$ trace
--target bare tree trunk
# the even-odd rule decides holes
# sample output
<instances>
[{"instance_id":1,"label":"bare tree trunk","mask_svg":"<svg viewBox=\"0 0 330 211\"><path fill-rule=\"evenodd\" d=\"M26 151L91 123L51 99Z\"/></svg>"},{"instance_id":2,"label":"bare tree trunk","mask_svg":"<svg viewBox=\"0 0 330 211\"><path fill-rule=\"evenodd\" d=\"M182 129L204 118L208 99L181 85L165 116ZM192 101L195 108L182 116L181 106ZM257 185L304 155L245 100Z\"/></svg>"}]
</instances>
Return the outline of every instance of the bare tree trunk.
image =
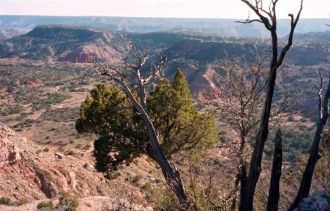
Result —
<instances>
[{"instance_id":1,"label":"bare tree trunk","mask_svg":"<svg viewBox=\"0 0 330 211\"><path fill-rule=\"evenodd\" d=\"M239 152L238 156L239 158L239 162L237 168L237 172L236 177L234 183L234 187L232 192L231 201L230 211L234 211L236 210L237 192L238 192L240 183L243 177L246 177L246 170L244 175L244 170L242 169L244 165L244 150L246 141L245 136L245 135L241 130L240 139Z\"/></svg>"},{"instance_id":2,"label":"bare tree trunk","mask_svg":"<svg viewBox=\"0 0 330 211\"><path fill-rule=\"evenodd\" d=\"M139 104L126 84L126 83L121 82L123 89L135 108L137 109L144 121L147 128L150 140L150 145L152 150L153 156L152 156L162 169L162 172L167 183L172 190L176 195L179 200L183 210L186 209L194 209L188 198L185 192L181 177L179 172L171 167L162 150L159 144L159 141L156 130L150 118L145 109L141 104Z\"/></svg>"},{"instance_id":3,"label":"bare tree trunk","mask_svg":"<svg viewBox=\"0 0 330 211\"><path fill-rule=\"evenodd\" d=\"M269 192L268 196L267 211L277 211L278 209L278 205L280 194L280 180L281 176L282 160L282 145L281 132L282 131L278 130L275 139L275 148L273 158L272 170L271 177Z\"/></svg>"},{"instance_id":4,"label":"bare tree trunk","mask_svg":"<svg viewBox=\"0 0 330 211\"><path fill-rule=\"evenodd\" d=\"M243 203L242 203L244 200L245 195L244 191L246 190L247 178L246 166L244 165L242 166L241 175L242 173L240 183L241 184L240 195L240 199L239 210L244 210L245 208L243 207Z\"/></svg>"},{"instance_id":5,"label":"bare tree trunk","mask_svg":"<svg viewBox=\"0 0 330 211\"><path fill-rule=\"evenodd\" d=\"M235 211L236 209L236 203L237 197L237 193L234 193L234 197L233 195L230 208L231 211Z\"/></svg>"},{"instance_id":6,"label":"bare tree trunk","mask_svg":"<svg viewBox=\"0 0 330 211\"><path fill-rule=\"evenodd\" d=\"M168 185L174 192L178 198L180 202L180 204L184 206L184 207L189 206L190 206L190 203L188 203L188 198L185 192L184 188L180 174L177 170L172 168L169 163L160 147L158 138L154 127L149 117L143 114L143 119L147 122L147 126L150 139L151 146L153 153L154 157L155 157L157 162L161 168L164 176Z\"/></svg>"},{"instance_id":7,"label":"bare tree trunk","mask_svg":"<svg viewBox=\"0 0 330 211\"><path fill-rule=\"evenodd\" d=\"M242 175L241 174L241 170L239 165L238 170L238 172L235 179L234 183L234 187L232 193L230 194L231 200L230 210L233 211L237 210L236 209L237 193L239 189L239 185L241 180Z\"/></svg>"},{"instance_id":8,"label":"bare tree trunk","mask_svg":"<svg viewBox=\"0 0 330 211\"><path fill-rule=\"evenodd\" d=\"M268 128L273 96L276 82L277 69L282 65L283 61L293 42L293 35L301 13L303 0L301 2L300 9L295 19L293 14L289 14L291 20L290 31L286 45L282 49L280 53L278 53L278 48L277 25L276 6L279 0L272 1L268 12L262 8L263 1L255 1L255 5L251 1L245 0L240 0L251 8L259 19L247 20L242 23L258 22L263 23L266 29L270 31L272 40L272 57L270 65L265 102L262 114L258 132L251 159L247 182L245 190L240 190L243 195L240 199L242 199L240 207L240 211L253 211L253 204L254 194L261 170L261 163L263 154L264 146L268 136L269 130Z\"/></svg>"},{"instance_id":9,"label":"bare tree trunk","mask_svg":"<svg viewBox=\"0 0 330 211\"><path fill-rule=\"evenodd\" d=\"M162 170L162 172L167 183L170 188L175 194L179 201L181 206L180 210L195 210L195 206L189 199L185 192L183 184L179 171L173 168L172 168L165 155L161 148L159 139L155 128L150 117L149 116L147 110L147 104L146 99L147 95L145 85L152 81L156 77L158 77L161 71L161 65L166 61L166 57L161 57L159 64L156 67L154 71L150 76L146 78L142 78L140 72L141 67L143 66L148 58L148 54L138 55L131 51L132 55L136 60L136 63L133 65L125 63L125 67L131 70L131 74L134 76L134 80L136 84L138 98L134 96L130 88L127 83L127 75L124 75L122 70L118 69L118 68L105 65L101 65L97 66L97 70L103 75L108 76L122 88L129 100L132 105L139 113L143 120L149 136L150 151L149 156L156 161Z\"/></svg>"},{"instance_id":10,"label":"bare tree trunk","mask_svg":"<svg viewBox=\"0 0 330 211\"><path fill-rule=\"evenodd\" d=\"M313 143L312 144L308 161L304 171L303 175L297 195L294 201L290 207L289 210L294 210L299 204L302 200L304 198L308 197L309 194L312 181L314 170L317 162L321 157L319 154L319 147L322 136L322 133L325 126L327 122L329 115L328 110L330 94L330 78L329 80L327 89L323 101L322 98L322 78L320 75L321 79L321 85L319 95L319 107L320 113L316 131L314 137Z\"/></svg>"},{"instance_id":11,"label":"bare tree trunk","mask_svg":"<svg viewBox=\"0 0 330 211\"><path fill-rule=\"evenodd\" d=\"M268 129L270 114L273 95L275 87L277 67L271 67L268 84L266 99L264 108L260 124L260 126L256 142L254 148L250 164L249 174L248 175L246 188L245 197L243 197L243 203L244 209L240 211L246 210L253 211L253 200L256 186L261 170L261 164L264 147L266 141L268 136L269 129Z\"/></svg>"}]
</instances>

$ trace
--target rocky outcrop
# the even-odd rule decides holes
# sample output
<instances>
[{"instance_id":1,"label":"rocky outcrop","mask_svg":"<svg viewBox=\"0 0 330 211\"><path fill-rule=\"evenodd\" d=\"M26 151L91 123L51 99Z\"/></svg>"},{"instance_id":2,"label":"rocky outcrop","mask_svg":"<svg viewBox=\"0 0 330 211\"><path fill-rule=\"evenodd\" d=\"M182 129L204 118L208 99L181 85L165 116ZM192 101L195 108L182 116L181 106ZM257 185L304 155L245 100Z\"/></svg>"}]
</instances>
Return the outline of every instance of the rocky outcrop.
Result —
<instances>
[{"instance_id":1,"label":"rocky outcrop","mask_svg":"<svg viewBox=\"0 0 330 211\"><path fill-rule=\"evenodd\" d=\"M21 159L20 151L19 150L15 144L15 142L19 141L23 141L23 139L19 139L15 136L15 132L6 126L4 124L0 123L0 166L5 166L10 164L14 164L16 162Z\"/></svg>"},{"instance_id":2,"label":"rocky outcrop","mask_svg":"<svg viewBox=\"0 0 330 211\"><path fill-rule=\"evenodd\" d=\"M0 124L0 155L1 159L0 163L1 167L0 176L0 196L19 199L25 198L30 199L52 198L57 197L61 191L70 191L85 196L90 196L98 193L99 185L107 187L102 175L96 172L92 169L87 170L82 167L89 162L81 158L70 156L66 156L60 152L62 159L55 158L56 152L48 148L45 150L40 146L16 134L13 130L1 123ZM79 189L81 186L87 187L83 191ZM81 170L85 171L82 174Z\"/></svg>"},{"instance_id":3,"label":"rocky outcrop","mask_svg":"<svg viewBox=\"0 0 330 211\"><path fill-rule=\"evenodd\" d=\"M121 59L121 54L115 50L115 49L110 46L100 46L92 44L90 44L86 45L80 46L74 49L64 52L59 59L59 61L71 62L76 63L93 63L99 61L111 63L119 62Z\"/></svg>"},{"instance_id":4,"label":"rocky outcrop","mask_svg":"<svg viewBox=\"0 0 330 211\"><path fill-rule=\"evenodd\" d=\"M194 98L200 101L212 99L217 99L221 97L221 92L219 88L219 80L216 78L220 77L218 73L209 65L210 66L202 67L200 68L190 64L191 65L186 65L180 68L184 73L187 81L188 81L190 89L192 93ZM170 66L168 69L166 77L170 78L174 75L176 70L175 67Z\"/></svg>"},{"instance_id":5,"label":"rocky outcrop","mask_svg":"<svg viewBox=\"0 0 330 211\"><path fill-rule=\"evenodd\" d=\"M199 39L185 39L165 49L165 53L168 57L169 61L177 59L192 60L203 63L208 63L221 60L225 60L229 58L239 58L247 62L253 63L257 62L259 54L268 54L268 43L263 41L258 41L258 42L246 40L247 41L231 41L227 40L213 41L206 41ZM291 50L289 51L286 59L286 63L297 65L311 66L323 63L326 57L327 53L323 51L311 44L302 44L293 46Z\"/></svg>"},{"instance_id":6,"label":"rocky outcrop","mask_svg":"<svg viewBox=\"0 0 330 211\"><path fill-rule=\"evenodd\" d=\"M48 198L54 197L56 194L53 187L51 187L52 180L49 172L41 168L45 167L32 160L33 152L34 151L30 151L30 147L33 147L33 143L27 143L26 139L19 136L11 129L4 124L0 123L0 143L1 147L0 150L1 162L2 170L0 174L0 181L5 178L12 183L11 184L0 182L0 186L2 191L0 191L0 195L6 195L10 192L13 197L21 197L20 194L22 190L28 191L33 189L33 192L36 193L35 190L39 190L45 194ZM41 193L39 193L37 197L40 197ZM7 190L8 192L2 193Z\"/></svg>"},{"instance_id":7,"label":"rocky outcrop","mask_svg":"<svg viewBox=\"0 0 330 211\"><path fill-rule=\"evenodd\" d=\"M113 33L99 30L91 28L59 25L49 25L47 26L38 26L27 34L0 42L0 58L16 58L34 60L40 60L55 61L79 63L92 63L99 61L110 63L121 61L121 53L116 48L121 45L122 40L114 35Z\"/></svg>"},{"instance_id":8,"label":"rocky outcrop","mask_svg":"<svg viewBox=\"0 0 330 211\"><path fill-rule=\"evenodd\" d=\"M31 141L21 137L10 128L0 123L0 142L1 146L0 151L1 162L0 179L0 196L8 197L14 202L24 199L32 203L14 208L16 210L36 210L37 203L32 201L43 199L43 201L51 199L55 201L62 191L70 192L78 198L81 203L79 210L118 210L127 210L126 206L132 207L134 203L137 203L132 210L142 210L153 210L144 208L148 207L148 203L144 198L140 188L132 183L127 182L129 176L128 172L136 172L142 175L146 174L150 174L150 168L154 169L156 167L145 160L147 158L140 158L139 165L133 164L122 172L120 176L107 181L102 174L95 171L93 164L93 160L91 153L86 152L82 153L77 152L68 154L60 151L61 148L53 148L49 146L46 148ZM0 205L0 210L13 210L13 207L9 206ZM88 206L83 202L88 198L94 197L88 201ZM145 176L147 182L150 176Z\"/></svg>"},{"instance_id":9,"label":"rocky outcrop","mask_svg":"<svg viewBox=\"0 0 330 211\"><path fill-rule=\"evenodd\" d=\"M330 211L330 190L327 192L317 192L315 193L311 196L307 198L303 199L303 201L301 202L296 210L299 211Z\"/></svg>"}]
</instances>

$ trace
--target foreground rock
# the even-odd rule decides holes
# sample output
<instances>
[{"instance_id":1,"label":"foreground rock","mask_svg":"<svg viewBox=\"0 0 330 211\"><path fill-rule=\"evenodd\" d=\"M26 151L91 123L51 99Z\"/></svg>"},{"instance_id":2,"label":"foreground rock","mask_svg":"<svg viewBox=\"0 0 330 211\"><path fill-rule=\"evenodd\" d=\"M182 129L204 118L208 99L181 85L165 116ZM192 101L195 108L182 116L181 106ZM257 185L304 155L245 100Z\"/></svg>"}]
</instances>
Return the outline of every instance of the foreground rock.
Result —
<instances>
[{"instance_id":1,"label":"foreground rock","mask_svg":"<svg viewBox=\"0 0 330 211\"><path fill-rule=\"evenodd\" d=\"M330 190L327 192L317 192L315 193L311 196L307 198L303 199L303 200L299 205L297 209L297 210L302 211L311 211L309 210L318 211L330 211Z\"/></svg>"},{"instance_id":2,"label":"foreground rock","mask_svg":"<svg viewBox=\"0 0 330 211\"><path fill-rule=\"evenodd\" d=\"M37 145L30 141L17 135L13 130L1 123L0 124L0 155L1 159L0 184L0 197L7 197L11 199L10 206L0 205L0 210L13 210L13 206L22 203L26 204L15 208L14 210L35 210L38 200L47 200L51 199L56 201L61 191L67 191L80 198L82 209L78 210L102 210L105 206L111 210L117 206L133 206L134 210L149 210L145 207L149 206L139 188L129 183L125 182L125 176L110 180L106 180L103 175L95 171L93 167L91 157L82 153L78 153L73 156L65 156L57 151ZM61 155L61 159L57 158L59 157L54 154ZM85 168L87 163L90 168ZM128 195L126 193L135 193ZM138 168L143 169L143 167Z\"/></svg>"}]
</instances>

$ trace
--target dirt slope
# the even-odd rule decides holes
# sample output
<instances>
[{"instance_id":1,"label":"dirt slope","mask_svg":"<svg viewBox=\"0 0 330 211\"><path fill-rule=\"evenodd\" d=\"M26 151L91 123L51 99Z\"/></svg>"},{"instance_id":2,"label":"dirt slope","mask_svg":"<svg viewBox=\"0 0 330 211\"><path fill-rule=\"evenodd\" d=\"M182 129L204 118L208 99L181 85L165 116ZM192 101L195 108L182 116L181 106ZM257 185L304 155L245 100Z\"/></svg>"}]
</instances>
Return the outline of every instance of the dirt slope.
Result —
<instances>
[{"instance_id":1,"label":"dirt slope","mask_svg":"<svg viewBox=\"0 0 330 211\"><path fill-rule=\"evenodd\" d=\"M139 183L146 183L152 181L155 174L155 167L152 165L143 157L139 159L129 167L122 170L114 179L110 180L105 179L103 175L95 171L92 159L89 152L73 151L69 155L65 155L60 152L53 149L40 146L24 138L19 136L11 129L0 122L0 150L1 160L0 164L1 168L0 175L0 196L9 197L14 204L20 201L31 202L19 207L7 206L0 206L0 210L36 210L36 204L41 200L57 199L61 191L68 191L74 194L79 198L81 210L101 210L105 208L111 209L117 206L132 206L136 210L140 210L151 209L145 199L144 195L138 186L129 182L134 176L144 174L143 179Z\"/></svg>"}]
</instances>

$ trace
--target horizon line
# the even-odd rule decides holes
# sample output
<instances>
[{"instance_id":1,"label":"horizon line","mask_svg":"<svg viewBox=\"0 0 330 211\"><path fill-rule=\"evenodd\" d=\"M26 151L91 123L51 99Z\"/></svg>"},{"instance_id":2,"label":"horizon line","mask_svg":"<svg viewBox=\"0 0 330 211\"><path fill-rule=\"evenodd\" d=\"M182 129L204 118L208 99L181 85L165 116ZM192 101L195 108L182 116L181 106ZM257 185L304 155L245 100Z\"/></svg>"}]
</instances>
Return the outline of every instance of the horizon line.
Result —
<instances>
[{"instance_id":1,"label":"horizon line","mask_svg":"<svg viewBox=\"0 0 330 211\"><path fill-rule=\"evenodd\" d=\"M84 17L89 18L87 17L93 18L97 17L116 18L139 18L144 19L148 18L155 19L196 19L215 20L245 20L245 18L230 18L210 17L173 17L153 16L130 16L102 15L46 15L22 14L0 14L0 16L22 16L41 17L70 17L75 18ZM324 17L315 17L310 18L300 18L300 20L315 19L325 19L330 20L330 18ZM290 18L278 18L278 20L290 20Z\"/></svg>"}]
</instances>

